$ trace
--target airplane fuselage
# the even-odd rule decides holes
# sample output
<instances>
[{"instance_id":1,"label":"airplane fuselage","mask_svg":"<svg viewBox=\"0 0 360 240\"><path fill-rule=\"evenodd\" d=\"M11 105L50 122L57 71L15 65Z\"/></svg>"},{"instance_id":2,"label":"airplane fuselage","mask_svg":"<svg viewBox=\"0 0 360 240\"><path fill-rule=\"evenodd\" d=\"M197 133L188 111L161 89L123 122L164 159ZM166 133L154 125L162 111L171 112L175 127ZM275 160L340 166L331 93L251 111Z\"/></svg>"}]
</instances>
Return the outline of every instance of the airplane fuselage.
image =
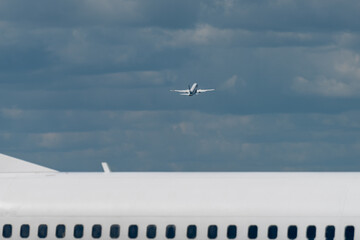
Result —
<instances>
[{"instance_id":1,"label":"airplane fuselage","mask_svg":"<svg viewBox=\"0 0 360 240\"><path fill-rule=\"evenodd\" d=\"M0 173L0 234L7 239L37 239L41 238L52 239L59 239L58 235L66 239L201 239L237 239L241 240L256 239L298 240L317 239L330 239L353 240L359 235L360 217L360 173L64 173ZM21 233L28 237L20 237Z\"/></svg>"},{"instance_id":2,"label":"airplane fuselage","mask_svg":"<svg viewBox=\"0 0 360 240\"><path fill-rule=\"evenodd\" d=\"M197 92L198 84L196 83L194 83L189 90L189 96L192 96L197 94Z\"/></svg>"}]
</instances>

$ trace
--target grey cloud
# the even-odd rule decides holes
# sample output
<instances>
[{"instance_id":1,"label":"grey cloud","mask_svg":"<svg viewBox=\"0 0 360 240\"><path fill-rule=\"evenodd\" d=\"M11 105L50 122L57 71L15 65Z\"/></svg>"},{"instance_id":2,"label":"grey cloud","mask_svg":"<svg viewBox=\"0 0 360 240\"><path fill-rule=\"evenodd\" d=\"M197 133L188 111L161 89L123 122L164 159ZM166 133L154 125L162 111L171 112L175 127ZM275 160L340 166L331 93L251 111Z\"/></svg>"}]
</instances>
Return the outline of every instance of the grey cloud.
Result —
<instances>
[{"instance_id":1,"label":"grey cloud","mask_svg":"<svg viewBox=\"0 0 360 240\"><path fill-rule=\"evenodd\" d=\"M336 0L326 1L283 1L259 1L255 2L251 1L213 1L203 8L202 17L205 21L221 28L239 28L255 30L290 31L340 31L347 30L358 31L360 28L359 21L357 21L357 13L360 7L356 1L350 1L344 2Z\"/></svg>"},{"instance_id":2,"label":"grey cloud","mask_svg":"<svg viewBox=\"0 0 360 240\"><path fill-rule=\"evenodd\" d=\"M38 132L30 131L31 125L38 121L42 123L46 122L46 112L26 112L22 115L14 114L25 122L30 121L27 127L17 133L12 132L11 127L1 131L0 140L3 152L62 170L100 170L100 161L108 161L114 170L124 171L165 170L206 171L204 170L233 171L261 170L265 171L278 170L354 170L360 167L354 163L359 148L360 112L349 112L337 115L319 114L292 114L248 115L244 116L203 114L191 111L160 111L133 111L127 112L117 111L93 112L57 112L58 120L54 122L52 128L44 128ZM76 127L63 128L73 124L73 119L79 119ZM343 162L339 167L338 159ZM80 119L89 119L89 123ZM82 123L85 127L79 127Z\"/></svg>"},{"instance_id":3,"label":"grey cloud","mask_svg":"<svg viewBox=\"0 0 360 240\"><path fill-rule=\"evenodd\" d=\"M354 35L345 35L342 37L337 33L324 33L302 32L291 31L285 32L281 32L268 30L264 31L254 31L241 29L223 28L218 28L207 24L203 24L191 29L178 29L164 30L163 32L168 38L161 39L164 43L165 46L169 45L174 47L185 46L189 47L194 46L206 48L210 46L223 47L259 48L264 47L280 47L284 48L289 47L303 47L326 46L330 46L340 41L344 43L350 42Z\"/></svg>"},{"instance_id":4,"label":"grey cloud","mask_svg":"<svg viewBox=\"0 0 360 240\"><path fill-rule=\"evenodd\" d=\"M54 27L79 27L97 25L128 26L138 27L144 26L177 27L191 27L196 20L198 13L199 3L188 1L174 1L170 2L161 0L139 1L133 1L125 0L117 1L113 0L97 1L78 1L74 2L68 0L57 2L39 1L32 3L20 0L15 1L2 1L0 5L0 20L35 26Z\"/></svg>"},{"instance_id":5,"label":"grey cloud","mask_svg":"<svg viewBox=\"0 0 360 240\"><path fill-rule=\"evenodd\" d=\"M318 94L326 96L342 97L351 96L357 93L357 88L358 90L357 83L354 87L350 84L334 79L329 79L323 76L317 77L317 79L310 81L302 77L299 77L294 80L293 88L297 91L307 94Z\"/></svg>"},{"instance_id":6,"label":"grey cloud","mask_svg":"<svg viewBox=\"0 0 360 240\"><path fill-rule=\"evenodd\" d=\"M1 47L0 45L0 70L2 74L9 72L24 72L35 71L47 67L51 66L51 62L53 61L53 56L49 52L44 49L40 47L29 47L23 48L16 46L11 46Z\"/></svg>"},{"instance_id":7,"label":"grey cloud","mask_svg":"<svg viewBox=\"0 0 360 240\"><path fill-rule=\"evenodd\" d=\"M1 152L62 170L100 170L100 161L108 161L115 170L225 170L357 170L359 103L359 63L357 2L319 1L197 1L71 1L51 2L45 1L29 2L15 1L0 1L0 138ZM215 92L198 97L183 97L173 93L169 89L181 89L194 82L198 82L201 88L216 88Z\"/></svg>"},{"instance_id":8,"label":"grey cloud","mask_svg":"<svg viewBox=\"0 0 360 240\"><path fill-rule=\"evenodd\" d=\"M350 51L338 50L326 54L330 58L324 59L321 64L326 63L328 71L321 72L313 79L308 79L301 76L295 77L292 88L296 91L307 94L317 94L325 96L342 97L346 97L359 96L359 91L360 87L358 82L360 78L360 58L358 53ZM317 58L313 63L319 62ZM319 70L322 67L318 67Z\"/></svg>"}]
</instances>

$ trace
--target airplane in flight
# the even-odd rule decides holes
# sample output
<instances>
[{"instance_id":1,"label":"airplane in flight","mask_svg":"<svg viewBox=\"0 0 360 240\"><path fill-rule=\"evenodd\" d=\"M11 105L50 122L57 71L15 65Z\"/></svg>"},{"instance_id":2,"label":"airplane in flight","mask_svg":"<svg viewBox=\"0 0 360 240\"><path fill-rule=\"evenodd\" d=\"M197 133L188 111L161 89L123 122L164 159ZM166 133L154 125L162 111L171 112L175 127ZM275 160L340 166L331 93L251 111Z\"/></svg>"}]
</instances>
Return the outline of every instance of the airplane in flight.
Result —
<instances>
[{"instance_id":1,"label":"airplane in flight","mask_svg":"<svg viewBox=\"0 0 360 240\"><path fill-rule=\"evenodd\" d=\"M21 160L0 154L0 239L136 239L181 240L194 239L203 240L212 239L263 240L267 239L288 240L350 240L359 239L360 233L360 172L195 172L111 172L107 164L103 164L104 172L90 172L75 173L61 172Z\"/></svg>"},{"instance_id":2,"label":"airplane in flight","mask_svg":"<svg viewBox=\"0 0 360 240\"><path fill-rule=\"evenodd\" d=\"M199 84L195 83L190 87L190 85L188 85L188 89L182 90L169 90L172 91L181 93L180 95L190 96L197 95L200 93L203 93L211 91L215 91L215 89L198 89L198 85Z\"/></svg>"}]
</instances>

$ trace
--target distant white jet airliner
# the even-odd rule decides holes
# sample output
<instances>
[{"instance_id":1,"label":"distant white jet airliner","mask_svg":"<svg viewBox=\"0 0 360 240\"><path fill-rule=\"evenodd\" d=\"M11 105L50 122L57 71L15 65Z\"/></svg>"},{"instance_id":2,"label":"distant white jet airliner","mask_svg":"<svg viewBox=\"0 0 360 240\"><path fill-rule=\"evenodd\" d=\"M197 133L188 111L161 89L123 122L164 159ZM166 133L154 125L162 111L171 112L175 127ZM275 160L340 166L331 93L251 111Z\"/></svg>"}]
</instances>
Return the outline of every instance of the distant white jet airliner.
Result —
<instances>
[{"instance_id":1,"label":"distant white jet airliner","mask_svg":"<svg viewBox=\"0 0 360 240\"><path fill-rule=\"evenodd\" d=\"M198 89L198 85L199 84L195 83L191 86L191 88L189 84L188 89L184 90L169 90L172 91L182 93L179 95L183 95L190 96L197 95L197 94L211 91L215 91L215 89Z\"/></svg>"}]
</instances>

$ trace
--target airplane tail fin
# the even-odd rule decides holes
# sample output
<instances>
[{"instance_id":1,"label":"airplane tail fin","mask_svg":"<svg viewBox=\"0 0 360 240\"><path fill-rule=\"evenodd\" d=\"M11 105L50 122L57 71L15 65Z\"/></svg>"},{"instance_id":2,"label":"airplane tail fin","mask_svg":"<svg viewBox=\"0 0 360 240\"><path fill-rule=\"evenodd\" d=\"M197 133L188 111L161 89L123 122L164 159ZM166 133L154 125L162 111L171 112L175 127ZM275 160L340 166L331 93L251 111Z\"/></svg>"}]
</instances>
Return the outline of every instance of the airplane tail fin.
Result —
<instances>
[{"instance_id":1,"label":"airplane tail fin","mask_svg":"<svg viewBox=\"0 0 360 240\"><path fill-rule=\"evenodd\" d=\"M2 154L0 154L0 173L26 173L47 172L56 172L58 171L28 162L15 158Z\"/></svg>"}]
</instances>

